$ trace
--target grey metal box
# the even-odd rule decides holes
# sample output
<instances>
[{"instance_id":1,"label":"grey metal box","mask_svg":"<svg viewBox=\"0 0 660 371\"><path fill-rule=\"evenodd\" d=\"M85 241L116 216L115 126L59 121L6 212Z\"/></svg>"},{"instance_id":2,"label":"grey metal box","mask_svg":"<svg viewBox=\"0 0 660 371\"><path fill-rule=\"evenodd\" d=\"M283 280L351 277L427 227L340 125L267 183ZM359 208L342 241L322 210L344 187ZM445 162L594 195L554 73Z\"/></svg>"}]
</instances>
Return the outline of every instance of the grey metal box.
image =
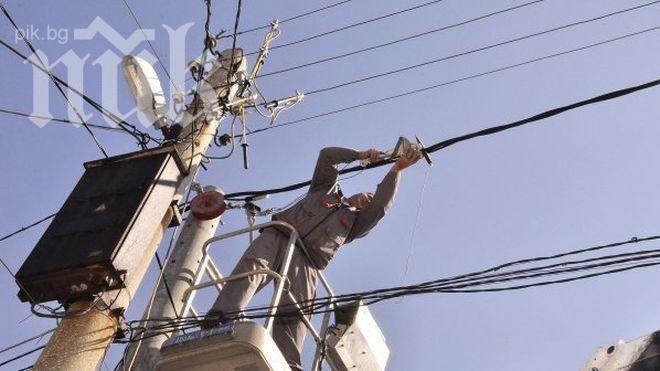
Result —
<instances>
[{"instance_id":1,"label":"grey metal box","mask_svg":"<svg viewBox=\"0 0 660 371\"><path fill-rule=\"evenodd\" d=\"M126 269L115 264L118 257L134 246L124 246L125 239L155 186L161 181L161 175L166 168L178 167L181 171L180 161L173 147L162 147L91 162L84 164L86 170L58 213L17 273L16 277L22 287L18 297L24 301L32 299L38 302L53 300L64 300L78 296L89 296L105 290L123 287L123 277ZM30 294L24 293L23 288Z\"/></svg>"},{"instance_id":2,"label":"grey metal box","mask_svg":"<svg viewBox=\"0 0 660 371\"><path fill-rule=\"evenodd\" d=\"M360 370L365 371L380 371L385 369L390 353L386 343L385 338L367 307L359 301L335 310L335 320L334 331L331 331L327 341L328 347L328 361L334 371Z\"/></svg>"},{"instance_id":3,"label":"grey metal box","mask_svg":"<svg viewBox=\"0 0 660 371\"><path fill-rule=\"evenodd\" d=\"M291 370L276 344L268 333L262 326L250 321L241 321L228 323L216 328L198 331L172 338L164 343L161 349L162 358L156 363L155 371L287 371Z\"/></svg>"}]
</instances>

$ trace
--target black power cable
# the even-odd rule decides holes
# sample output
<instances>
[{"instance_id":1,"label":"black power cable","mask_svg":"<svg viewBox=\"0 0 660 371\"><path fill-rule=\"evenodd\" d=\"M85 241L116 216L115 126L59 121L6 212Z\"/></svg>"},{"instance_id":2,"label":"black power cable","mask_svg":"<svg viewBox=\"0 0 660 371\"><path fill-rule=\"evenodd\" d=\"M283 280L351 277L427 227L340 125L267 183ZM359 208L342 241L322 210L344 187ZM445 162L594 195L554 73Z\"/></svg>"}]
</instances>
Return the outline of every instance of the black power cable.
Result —
<instances>
[{"instance_id":1,"label":"black power cable","mask_svg":"<svg viewBox=\"0 0 660 371\"><path fill-rule=\"evenodd\" d=\"M21 228L11 233L0 238L0 242L4 241L20 233L38 225L56 216L57 214L58 213L53 213L31 224Z\"/></svg>"},{"instance_id":2,"label":"black power cable","mask_svg":"<svg viewBox=\"0 0 660 371\"><path fill-rule=\"evenodd\" d=\"M165 73L170 83L176 90L181 91L175 84L171 77L169 72L152 43L148 38L135 13L127 1L128 0L122 0L127 9L135 23L138 28L141 32L150 49L151 49L155 56L159 64Z\"/></svg>"},{"instance_id":3,"label":"black power cable","mask_svg":"<svg viewBox=\"0 0 660 371\"><path fill-rule=\"evenodd\" d=\"M479 137L491 135L558 115L567 111L579 108L585 106L610 100L628 95L636 92L654 87L660 84L660 78L643 84L614 91L591 98L567 105L549 110L518 121L502 125L495 126L439 142L426 148L426 152L431 153L455 144L461 142ZM305 181L283 187L254 191L245 191L225 194L225 198L229 200L236 200L242 197L254 197L267 194L274 194L287 192L299 189L308 186L311 181ZM365 167L361 166L355 166L339 171L339 175L383 166L395 162L395 158L387 160L370 164Z\"/></svg>"},{"instance_id":4,"label":"black power cable","mask_svg":"<svg viewBox=\"0 0 660 371\"><path fill-rule=\"evenodd\" d=\"M283 48L313 40L339 32L368 24L374 22L400 15L412 11L420 9L442 2L444 0L433 0L411 7L394 12L386 14L348 25L324 32L310 36L294 41L283 44L272 46L271 50ZM258 52L248 53L247 55L259 53Z\"/></svg>"},{"instance_id":5,"label":"black power cable","mask_svg":"<svg viewBox=\"0 0 660 371\"><path fill-rule=\"evenodd\" d=\"M316 309L329 306L331 302L350 302L358 299L377 298L383 297L390 298L401 296L401 294L439 292L448 288L458 289L532 279L553 275L584 271L649 260L660 258L660 249L649 250L609 255L579 260L560 262L543 266L498 273L502 266L510 266L517 263L509 263L481 271L420 283L415 285L394 287L369 291L336 296L332 298L328 297L319 298L306 302L299 303L305 309ZM268 306L245 309L242 313L265 311L272 308ZM623 243L611 244L611 247L640 242L631 240ZM644 240L648 241L658 239L660 236L656 236ZM559 255L580 254L579 251ZM531 262L541 259L526 259ZM290 309L291 305L281 307Z\"/></svg>"},{"instance_id":6,"label":"black power cable","mask_svg":"<svg viewBox=\"0 0 660 371\"><path fill-rule=\"evenodd\" d=\"M7 360L0 363L0 366L3 366L20 359L45 348L46 346L47 345L43 345L41 346L36 348L29 351L23 353L17 356Z\"/></svg>"},{"instance_id":7,"label":"black power cable","mask_svg":"<svg viewBox=\"0 0 660 371\"><path fill-rule=\"evenodd\" d=\"M423 8L443 1L445 0L434 0L411 7L362 21L310 36L294 41L269 47L271 50L283 48L306 42L333 34L339 32L385 19ZM281 24L291 20L295 19L321 11L329 9L336 6L348 3L350 0L337 3L309 12L290 18L285 19L279 22ZM239 35L248 32L270 28L271 24L244 31L228 35L222 36L219 38L224 38L231 37L235 34ZM249 56L260 54L260 51L253 51L244 55ZM545 0L536 0L540 2ZM267 75L259 75L263 77Z\"/></svg>"},{"instance_id":8,"label":"black power cable","mask_svg":"<svg viewBox=\"0 0 660 371\"><path fill-rule=\"evenodd\" d=\"M657 5L660 1L654 1L648 3L633 7L570 23L549 29L521 36L458 53L442 57L436 58L419 63L372 75L309 91L305 93L306 96L326 92L337 89L396 74L413 70L434 64L493 49L563 30L601 20L634 11L653 5ZM261 77L283 73L305 67L355 54L356 53L346 53L348 54L333 57L318 61L312 62L297 66L287 68L258 76Z\"/></svg>"},{"instance_id":9,"label":"black power cable","mask_svg":"<svg viewBox=\"0 0 660 371\"><path fill-rule=\"evenodd\" d=\"M395 287L323 298L298 303L304 312L316 314L327 312L332 304L363 300L367 306L381 301L404 296L434 293L471 293L509 291L569 282L632 270L660 265L660 249L638 251L608 255L570 261L562 261L548 265L502 272L502 269L520 264L524 264L573 255L582 254L625 245L659 240L659 235L642 238L633 238L628 240L547 256L525 259L503 264L480 271L408 286ZM200 321L195 317L187 317L174 321L166 318L152 319L148 322L156 324L145 327L159 334L171 331L179 326L196 326ZM244 318L255 319L269 317L270 306L248 308L241 312L226 313L225 317L229 320ZM544 278L548 276L570 274L598 270L600 271L568 277L538 281L524 284L494 287L486 287L510 282ZM278 310L293 310L291 305L278 305ZM146 321L131 321L129 325L142 324Z\"/></svg>"},{"instance_id":10,"label":"black power cable","mask_svg":"<svg viewBox=\"0 0 660 371\"><path fill-rule=\"evenodd\" d=\"M298 19L320 12L348 3L353 0L344 0L306 12L290 17L280 20L279 19L279 24L286 23ZM220 36L219 39L226 38L231 38L235 36L253 32L256 31L270 28L272 24L264 25L248 29L236 32L236 30L233 34Z\"/></svg>"},{"instance_id":11,"label":"black power cable","mask_svg":"<svg viewBox=\"0 0 660 371\"><path fill-rule=\"evenodd\" d=\"M419 38L425 36L463 26L498 15L543 2L545 0L536 0L515 6L503 9L466 20L426 31L390 41L374 45L353 51L324 58L298 65L259 75L259 77L263 77L275 75L312 66L323 63L340 59L389 46Z\"/></svg>"},{"instance_id":12,"label":"black power cable","mask_svg":"<svg viewBox=\"0 0 660 371\"><path fill-rule=\"evenodd\" d=\"M168 281L167 281L166 277L163 276L163 281L166 291L169 300L174 313L177 313L176 305L174 301ZM163 273L163 267L164 269L163 263L158 252L156 250L155 255L156 260L161 276Z\"/></svg>"},{"instance_id":13,"label":"black power cable","mask_svg":"<svg viewBox=\"0 0 660 371\"><path fill-rule=\"evenodd\" d=\"M59 124L82 125L82 122L72 121L67 119L50 117L37 115L23 112L16 111L0 108L0 113L4 113L28 118L34 118L44 120L49 120ZM86 124L90 127L108 131L119 132L126 134L124 130L120 128L96 124L88 123Z\"/></svg>"},{"instance_id":14,"label":"black power cable","mask_svg":"<svg viewBox=\"0 0 660 371\"><path fill-rule=\"evenodd\" d=\"M553 109L512 123L493 127L443 141L426 148L426 151L430 153L460 142L482 136L490 135L557 115L564 112L584 106L618 98L642 90L650 88L660 84L660 79L639 85L603 94L596 97ZM262 195L283 193L300 189L309 185L311 181L304 181L282 187L261 190L236 192L225 195L225 199L235 201L251 197L256 197ZM561 55L617 40L660 29L656 27L584 47L540 58L503 68L507 69L560 55ZM376 103L436 88L448 84L444 83L374 101L320 115L314 117L324 116L354 108ZM395 162L391 159L367 165L366 167L358 166L351 167L338 171L340 175L383 166ZM274 126L253 131L254 133L268 130L278 126ZM299 120L288 124L305 121L309 119ZM504 69L493 70L499 71Z\"/></svg>"},{"instance_id":15,"label":"black power cable","mask_svg":"<svg viewBox=\"0 0 660 371\"><path fill-rule=\"evenodd\" d=\"M253 130L249 135L266 131L281 127L293 125L323 117L337 114L356 109L397 99L456 84L474 79L509 70L535 63L586 50L650 32L660 30L660 26L657 26L636 32L627 34L617 37L575 48L521 62L482 72L447 81L389 96L356 104L309 116L269 126L264 128Z\"/></svg>"}]
</instances>

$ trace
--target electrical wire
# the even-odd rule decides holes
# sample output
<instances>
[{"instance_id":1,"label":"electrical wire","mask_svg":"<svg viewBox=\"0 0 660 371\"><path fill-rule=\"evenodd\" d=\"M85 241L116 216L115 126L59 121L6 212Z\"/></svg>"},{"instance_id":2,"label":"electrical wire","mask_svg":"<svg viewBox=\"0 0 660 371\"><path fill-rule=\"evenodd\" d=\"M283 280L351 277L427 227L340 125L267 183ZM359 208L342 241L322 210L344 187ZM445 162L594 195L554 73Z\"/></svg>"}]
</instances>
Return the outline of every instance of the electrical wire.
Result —
<instances>
[{"instance_id":1,"label":"electrical wire","mask_svg":"<svg viewBox=\"0 0 660 371\"><path fill-rule=\"evenodd\" d=\"M413 40L425 36L463 26L475 22L533 5L543 2L545 0L535 0L515 6L503 9L463 21L444 26L408 36L383 43L377 44L361 49L324 58L298 65L277 70L272 72L262 74L258 77L265 77L279 74L309 67L315 65L344 58L371 51L403 42Z\"/></svg>"},{"instance_id":2,"label":"electrical wire","mask_svg":"<svg viewBox=\"0 0 660 371\"><path fill-rule=\"evenodd\" d=\"M23 358L36 352L45 348L46 346L47 345L43 345L41 346L36 348L29 351L23 353L17 356L7 360L0 363L0 367Z\"/></svg>"},{"instance_id":3,"label":"electrical wire","mask_svg":"<svg viewBox=\"0 0 660 371\"><path fill-rule=\"evenodd\" d=\"M418 10L441 2L444 0L433 0L411 7L394 12L386 14L348 25L310 36L287 43L274 46L270 49L279 49L306 42L357 27L389 18L403 14L411 11ZM249 55L257 52L246 54Z\"/></svg>"},{"instance_id":4,"label":"electrical wire","mask_svg":"<svg viewBox=\"0 0 660 371\"><path fill-rule=\"evenodd\" d=\"M426 148L426 152L431 153L457 143L478 137L490 135L558 115L564 112L585 106L621 97L632 93L650 88L660 84L660 78L643 84L614 91L581 101L564 106L552 109L542 113L520 120L507 124L492 127L442 141ZM304 181L287 186L278 188L267 189L258 191L244 191L225 194L225 198L229 200L235 200L241 197L255 197L260 195L281 193L299 189L309 185L311 181ZM382 166L393 163L395 159L391 159L370 164L365 167L357 166L340 171L340 174L344 174ZM389 100L423 91L428 90L441 86L441 84L424 88L375 101L364 103L362 105L352 106L354 108L386 100ZM618 38L617 40L635 35L655 30L660 29L660 26L656 27ZM269 128L255 130L254 133L262 132ZM555 56L572 52L570 51L555 54ZM547 60L551 56L547 56L542 58ZM331 112L340 112L343 110L336 110ZM579 48L582 50L590 46ZM609 41L598 43L600 45ZM533 62L527 61L526 65ZM345 108L344 111L353 108ZM324 115L329 115L333 113L327 113ZM509 65L508 68L514 68Z\"/></svg>"},{"instance_id":5,"label":"electrical wire","mask_svg":"<svg viewBox=\"0 0 660 371\"><path fill-rule=\"evenodd\" d=\"M637 86L635 90L627 92L621 95L623 95L628 94L638 90L647 88L651 86L657 85L657 82L653 82L655 83L652 85L641 88L638 87ZM445 145L444 146L438 147L438 149L443 148L444 148L447 146L456 143L450 143L447 141L444 141L449 143ZM453 291L450 292L458 292L457 289L460 289L460 287L458 288L452 288ZM510 128L511 127L509 127L496 131L496 132ZM561 112L557 112L552 114L553 115L561 113L562 111ZM576 107L570 108L571 109L576 108L580 106L578 106L572 105ZM607 98L602 99L611 99L614 97L609 97ZM596 101L592 102L587 104L595 103ZM650 266L648 264L644 266ZM450 291L446 291L444 292L448 292ZM644 84L647 85L649 84ZM557 110L552 110L555 111ZM525 120L520 120L523 121ZM523 124L518 124L521 125ZM491 134L486 134L489 135ZM465 140L467 139L462 139ZM463 292L465 291L460 291ZM632 89L631 87L630 89ZM584 105L583 103L582 105ZM529 285L528 287L530 287Z\"/></svg>"},{"instance_id":6,"label":"electrical wire","mask_svg":"<svg viewBox=\"0 0 660 371\"><path fill-rule=\"evenodd\" d=\"M415 285L394 287L322 298L298 302L305 313L318 314L330 311L329 306L333 303L347 303L362 299L367 306L386 300L412 295L435 293L472 293L509 291L569 282L632 270L660 265L660 249L645 250L614 254L556 263L511 271L501 271L506 268L521 264L525 264L574 255L582 254L625 245L659 240L659 235L642 238L637 238L551 255L518 260L471 273L425 282ZM154 331L167 331L178 326L195 326L201 322L195 317L188 317L175 322L164 319L153 319L154 325L146 326ZM269 317L270 306L248 308L240 312L229 313L225 316L227 320L264 318ZM568 274L572 275L566 278L549 279L527 283L493 287L489 286L512 282L533 280L551 276ZM278 310L292 309L290 305L278 305ZM131 321L129 325L144 325L139 321ZM581 274L590 271L596 272Z\"/></svg>"},{"instance_id":7,"label":"electrical wire","mask_svg":"<svg viewBox=\"0 0 660 371\"><path fill-rule=\"evenodd\" d=\"M49 76L54 85L63 97L68 105L74 112L78 118L78 119L83 125L88 133L92 138L96 145L105 157L109 157L107 152L85 121L81 114L69 99L67 95L64 91L61 86L53 76L43 60L31 43L14 21L3 4L0 4L0 9L11 24L20 37L36 57Z\"/></svg>"},{"instance_id":8,"label":"electrical wire","mask_svg":"<svg viewBox=\"0 0 660 371\"><path fill-rule=\"evenodd\" d=\"M159 145L161 143L148 134L139 130L135 125L132 125L121 119L115 114L111 112L95 101L77 89L73 87L57 76L32 60L5 41L0 38L0 44L25 61L56 80L60 84L65 87L70 91L79 96L86 102L99 112L107 117L136 139L138 143L143 149L147 148L147 144L152 141Z\"/></svg>"},{"instance_id":9,"label":"electrical wire","mask_svg":"<svg viewBox=\"0 0 660 371\"><path fill-rule=\"evenodd\" d=\"M235 150L235 123L237 119L237 115L234 115L230 126L231 149L228 154L221 156L208 156L203 153L203 157L208 160L222 160L231 157ZM219 147L222 145L218 141L218 136L216 130L216 135L214 135L214 143Z\"/></svg>"},{"instance_id":10,"label":"electrical wire","mask_svg":"<svg viewBox=\"0 0 660 371\"><path fill-rule=\"evenodd\" d=\"M587 263L592 263L596 261L612 260L606 265L618 264L628 262L632 256L633 259L652 253L656 254L645 258L657 258L660 254L658 249L611 255L580 260L556 263L544 266L500 273L504 268L563 257L588 253L605 249L643 242L653 241L660 239L658 235L642 238L633 238L628 240L571 251L554 255L523 259L489 268L484 270L426 282L415 285L396 287L336 296L331 298L339 302L352 301L356 298L365 298L369 296L396 293L402 290L408 290L431 287L435 289L440 285L447 287L446 285L470 282L477 280L513 277L536 272L546 272L550 269L562 268L566 266ZM302 304L329 302L329 298L318 298ZM271 309L269 306L246 309L244 312L252 312ZM619 261L613 261L614 258L626 258ZM585 267L578 267L577 270L581 270ZM477 281L478 286L484 283Z\"/></svg>"},{"instance_id":11,"label":"electrical wire","mask_svg":"<svg viewBox=\"0 0 660 371\"><path fill-rule=\"evenodd\" d=\"M369 293L360 293L347 295L342 298L334 298L334 303L348 303L363 299L366 305L371 305L378 302L407 296L434 293L448 293L459 292L468 293L508 291L568 282L634 269L660 265L660 261L656 260L650 263L628 264L633 261L646 259L641 257L634 257L615 261L572 268L558 269L530 274L490 279L481 281L477 280L460 284L450 283L427 287L401 287L393 288L377 294ZM560 279L555 279L518 285L490 288L480 288L480 287L508 282L532 279L553 275L558 275L597 269L602 267L611 266L616 264L621 265L621 268L614 268L600 272ZM326 312L331 302L328 298L323 298L302 307L306 313L320 314ZM263 318L269 315L260 310L253 315L241 315L247 318ZM660 255L656 254L650 258L658 259ZM232 318L239 318L239 314L232 314ZM291 310L285 306L277 309Z\"/></svg>"},{"instance_id":12,"label":"electrical wire","mask_svg":"<svg viewBox=\"0 0 660 371\"><path fill-rule=\"evenodd\" d=\"M51 329L44 332L29 338L2 349L0 350L0 354L4 353L8 351L16 348L20 346L28 343L32 341L40 339L56 330L56 328Z\"/></svg>"},{"instance_id":13,"label":"electrical wire","mask_svg":"<svg viewBox=\"0 0 660 371\"><path fill-rule=\"evenodd\" d=\"M57 214L58 213L53 213L39 220L21 228L0 238L0 242L4 241L18 234L36 226L56 216Z\"/></svg>"},{"instance_id":14,"label":"electrical wire","mask_svg":"<svg viewBox=\"0 0 660 371\"><path fill-rule=\"evenodd\" d=\"M167 279L163 276L163 281L170 304L174 312L176 313L176 306ZM154 255L155 255L156 260L159 270L159 271L164 273L164 265L159 255L158 251L156 251ZM173 233L173 234L176 233L176 229Z\"/></svg>"},{"instance_id":15,"label":"electrical wire","mask_svg":"<svg viewBox=\"0 0 660 371\"><path fill-rule=\"evenodd\" d=\"M204 67L206 63L206 59L209 52L213 54L213 39L210 32L211 6L211 0L204 0L206 11L204 27L205 34L204 47L196 80L197 84L194 90L193 97L193 115L195 116L191 121L192 129L189 136L191 139L190 143L191 154L188 169L192 169L193 161L195 156L196 126L198 115L199 102L198 91L203 82ZM150 317L152 308L160 281L162 280L167 292L173 311L178 319L180 317L173 299L168 283L164 274L166 265L169 261L169 257L174 239L174 234L178 228L177 226L170 240L170 245L167 250L165 264L162 263L156 251L156 257L160 271L157 282L147 307L146 316ZM128 363L124 361L127 357L128 347L125 348L121 363L117 363L116 370L121 364L124 369L131 369L136 359L138 352L143 340L150 337L150 334L145 335L146 329L138 334L139 336L136 347ZM199 168L196 168L192 175L192 179L184 203L188 203L196 176ZM238 11L236 23L236 29L238 26L238 18L240 15L240 0L239 0ZM234 39L234 49L232 49L232 64L233 62L233 53L235 49L235 37ZM207 110L202 107L202 113L206 114Z\"/></svg>"},{"instance_id":16,"label":"electrical wire","mask_svg":"<svg viewBox=\"0 0 660 371\"><path fill-rule=\"evenodd\" d=\"M350 29L385 19L423 8L432 5L442 2L444 0L435 0L424 3L398 11L362 21L310 36L294 41L283 44L272 46L271 49L279 49L295 45L320 38ZM311 12L305 13L300 16L304 16L315 13L319 11L326 10L336 6L344 4L350 1L350 0L333 4L316 10ZM241 32L237 35L248 32L269 28L270 28L271 24ZM298 16L279 21L279 24L281 24L294 19L301 18ZM259 54L260 51L254 51L245 54L245 56L250 56ZM233 34L220 37L222 38L232 37ZM259 75L263 77L267 75Z\"/></svg>"},{"instance_id":17,"label":"electrical wire","mask_svg":"<svg viewBox=\"0 0 660 371\"><path fill-rule=\"evenodd\" d=\"M422 211L424 203L424 195L428 184L431 171L431 167L427 167L424 175L424 179L420 190L418 194L417 210L414 222L411 230L409 247L404 266L404 269L400 277L400 282L403 283L408 273L415 250L416 235L420 225L421 221Z\"/></svg>"},{"instance_id":18,"label":"electrical wire","mask_svg":"<svg viewBox=\"0 0 660 371\"><path fill-rule=\"evenodd\" d=\"M32 114L0 108L0 113L4 113L22 117L39 119L44 120L49 120L59 124L82 125L82 122L73 121L66 119L60 118L56 118ZM88 126L94 128L127 134L122 128L106 126L104 125L87 123Z\"/></svg>"},{"instance_id":19,"label":"electrical wire","mask_svg":"<svg viewBox=\"0 0 660 371\"><path fill-rule=\"evenodd\" d=\"M16 276L6 263L1 257L0 259L0 263L5 269L12 277L19 287L26 295L31 304L34 305L36 304L36 301L22 283L18 280L17 280Z\"/></svg>"},{"instance_id":20,"label":"electrical wire","mask_svg":"<svg viewBox=\"0 0 660 371\"><path fill-rule=\"evenodd\" d=\"M165 73L171 85L178 91L182 91L173 81L168 70L165 66L160 57L159 54L154 47L151 42L147 37L146 33L140 23L135 13L126 0L122 0L127 9L134 21L136 25L141 32L145 40L152 51L158 62L161 67Z\"/></svg>"},{"instance_id":21,"label":"electrical wire","mask_svg":"<svg viewBox=\"0 0 660 371\"><path fill-rule=\"evenodd\" d=\"M657 26L636 32L627 34L614 38L572 49L513 64L479 73L474 74L424 87L385 97L321 113L290 121L272 125L264 128L253 130L252 134L254 134L280 127L298 124L303 122L352 110L397 99L448 86L497 73L525 66L531 64L586 50L650 32L660 30L660 26Z\"/></svg>"},{"instance_id":22,"label":"electrical wire","mask_svg":"<svg viewBox=\"0 0 660 371\"><path fill-rule=\"evenodd\" d=\"M242 7L242 0L237 0L237 6L234 25L234 31L232 37L232 47L230 63L230 67L228 71L227 76L226 83L229 89L231 82L231 77L235 74L235 70L234 66L235 62L235 55L237 39L238 30L240 19Z\"/></svg>"},{"instance_id":23,"label":"electrical wire","mask_svg":"<svg viewBox=\"0 0 660 371\"><path fill-rule=\"evenodd\" d=\"M493 127L443 141L425 149L431 153L460 142L482 136L491 135L506 130L554 116L564 112L584 106L618 98L639 91L653 87L660 84L660 79L635 86L603 94L596 97L553 109L512 123ZM616 38L574 49L550 55L494 70L452 81L415 90L341 109L285 123L274 125L268 128L254 130L253 133L263 132L272 128L290 125L333 114L414 94L444 86L476 77L498 72L543 60L583 50L615 41L660 29L658 26ZM282 187L253 191L243 191L225 194L225 199L234 201L247 197L255 197L267 194L275 194L288 192L303 188L309 185L311 181L304 181ZM339 171L340 175L383 166L394 162L394 160L387 160L376 163L372 163L365 167L359 166L349 168ZM20 230L9 235L17 234ZM3 239L9 238L6 235Z\"/></svg>"},{"instance_id":24,"label":"electrical wire","mask_svg":"<svg viewBox=\"0 0 660 371\"><path fill-rule=\"evenodd\" d=\"M338 6L346 4L352 0L344 0L303 13L290 17L284 19L279 21L279 24L287 23L288 22L306 17L307 16L328 10ZM236 32L232 33L234 34L220 36L219 39L226 38L234 37L236 35L240 35L250 33L256 31L270 28L271 24L264 25Z\"/></svg>"},{"instance_id":25,"label":"electrical wire","mask_svg":"<svg viewBox=\"0 0 660 371\"><path fill-rule=\"evenodd\" d=\"M326 92L345 87L396 74L413 70L434 64L485 51L526 40L589 23L598 21L644 8L653 5L657 5L660 1L657 0L652 2L644 4L638 6L604 14L599 16L566 24L556 27L506 40L466 51L428 60L424 62L406 66L388 71L336 84L330 86L312 90L305 93L306 96ZM281 70L283 72L290 71L299 68L303 68L299 66ZM312 62L307 66L315 64L318 62ZM272 74L281 73L278 71L270 73Z\"/></svg>"}]
</instances>

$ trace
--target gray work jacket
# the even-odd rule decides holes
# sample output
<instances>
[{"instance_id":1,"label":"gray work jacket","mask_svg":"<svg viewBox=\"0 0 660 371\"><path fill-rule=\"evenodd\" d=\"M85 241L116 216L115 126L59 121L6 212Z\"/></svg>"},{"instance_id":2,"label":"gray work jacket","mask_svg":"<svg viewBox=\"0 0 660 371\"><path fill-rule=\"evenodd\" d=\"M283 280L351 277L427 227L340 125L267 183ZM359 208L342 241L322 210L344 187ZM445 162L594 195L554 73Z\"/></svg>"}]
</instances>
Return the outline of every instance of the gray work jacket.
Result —
<instances>
[{"instance_id":1,"label":"gray work jacket","mask_svg":"<svg viewBox=\"0 0 660 371\"><path fill-rule=\"evenodd\" d=\"M305 246L313 265L318 269L324 269L341 245L365 236L385 214L392 204L398 185L400 177L399 172L389 171L379 185L370 204L366 207L360 210L350 207L342 201L341 191L337 182L338 176L337 163L348 163L358 159L358 152L352 149L329 147L321 150L307 196L289 208L273 215L273 220L285 221L296 228Z\"/></svg>"}]
</instances>

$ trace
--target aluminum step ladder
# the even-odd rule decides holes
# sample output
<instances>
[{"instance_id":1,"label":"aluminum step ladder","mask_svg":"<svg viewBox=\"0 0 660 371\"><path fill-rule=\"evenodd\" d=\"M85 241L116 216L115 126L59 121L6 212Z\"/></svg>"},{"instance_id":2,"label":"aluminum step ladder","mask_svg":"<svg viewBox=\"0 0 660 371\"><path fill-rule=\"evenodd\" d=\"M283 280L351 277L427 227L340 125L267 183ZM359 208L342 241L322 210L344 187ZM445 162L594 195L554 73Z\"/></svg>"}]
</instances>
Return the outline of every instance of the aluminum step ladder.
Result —
<instances>
[{"instance_id":1,"label":"aluminum step ladder","mask_svg":"<svg viewBox=\"0 0 660 371\"><path fill-rule=\"evenodd\" d=\"M293 302L316 344L316 350L312 370L319 370L324 358L333 370L384 370L389 354L384 337L367 308L359 303L340 306L334 304L334 293L323 274L319 271L319 279L330 300L337 322L329 332L332 311L327 311L323 314L320 330L316 330L291 293L285 290L286 277L294 250L298 247L309 258L297 231L290 224L280 221L271 221L214 237L206 241L203 246L204 256L196 273L193 284L184 295L183 317L191 315L199 317L192 304L198 290L214 287L220 292L224 283L263 273L272 277L275 285L265 323L261 325L251 321L236 321L227 323L215 328L174 336L164 344L161 350L162 357L155 369L161 371L204 371L208 370L237 371L290 371L289 367L271 336L278 304L284 294ZM209 253L210 246L215 242L274 226L286 228L290 233L283 264L278 272L268 269L262 269L235 275L223 277ZM205 273L210 281L202 282Z\"/></svg>"}]
</instances>

